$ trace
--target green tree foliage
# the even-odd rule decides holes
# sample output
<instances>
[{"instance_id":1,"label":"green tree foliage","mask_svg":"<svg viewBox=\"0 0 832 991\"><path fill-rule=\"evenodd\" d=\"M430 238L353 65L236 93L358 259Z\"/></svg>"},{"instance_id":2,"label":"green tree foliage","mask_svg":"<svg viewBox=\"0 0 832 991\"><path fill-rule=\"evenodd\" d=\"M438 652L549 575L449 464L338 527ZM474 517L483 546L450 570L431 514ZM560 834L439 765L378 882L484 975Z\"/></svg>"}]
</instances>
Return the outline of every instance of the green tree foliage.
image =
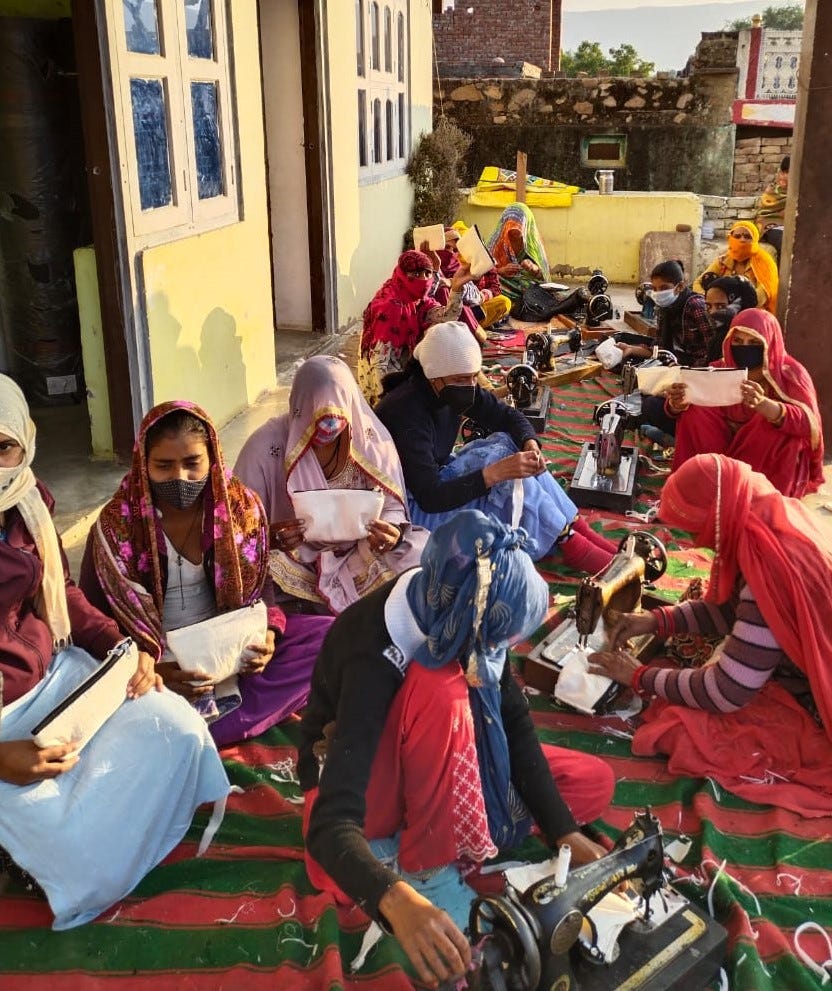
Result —
<instances>
[{"instance_id":1,"label":"green tree foliage","mask_svg":"<svg viewBox=\"0 0 832 991\"><path fill-rule=\"evenodd\" d=\"M609 49L606 56L598 42L582 41L575 51L566 51L561 54L561 70L569 77L574 77L580 72L585 72L590 76L606 75L615 76L634 76L645 77L653 74L656 65L641 58L635 48L629 44L622 44L615 48Z\"/></svg>"},{"instance_id":2,"label":"green tree foliage","mask_svg":"<svg viewBox=\"0 0 832 991\"><path fill-rule=\"evenodd\" d=\"M762 13L763 27L778 30L801 30L804 22L804 12L803 3L783 6L768 6ZM728 24L729 30L740 30L747 29L752 27L751 17L734 20Z\"/></svg>"},{"instance_id":3,"label":"green tree foliage","mask_svg":"<svg viewBox=\"0 0 832 991\"><path fill-rule=\"evenodd\" d=\"M450 224L456 219L461 196L459 192L463 162L472 142L471 138L443 115L431 133L422 135L412 151L406 170L414 190L413 225L418 226L436 223ZM406 247L412 247L405 239Z\"/></svg>"}]
</instances>

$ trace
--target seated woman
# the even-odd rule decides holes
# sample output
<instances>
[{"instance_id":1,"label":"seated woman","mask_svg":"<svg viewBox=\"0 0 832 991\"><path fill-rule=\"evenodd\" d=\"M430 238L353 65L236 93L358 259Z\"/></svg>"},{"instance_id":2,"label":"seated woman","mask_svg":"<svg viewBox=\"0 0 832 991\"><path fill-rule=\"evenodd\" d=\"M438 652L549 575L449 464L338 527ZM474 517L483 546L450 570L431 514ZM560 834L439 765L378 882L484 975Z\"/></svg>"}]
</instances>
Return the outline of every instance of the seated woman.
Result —
<instances>
[{"instance_id":1,"label":"seated woman","mask_svg":"<svg viewBox=\"0 0 832 991\"><path fill-rule=\"evenodd\" d=\"M709 273L714 273L719 278L727 275L736 276L745 276L756 288L758 300L757 305L772 313L776 313L779 281L777 266L768 253L759 247L759 232L755 224L750 221L741 220L735 223L728 232L728 250L718 256L693 284L693 291L702 294L705 290L703 279Z\"/></svg>"},{"instance_id":2,"label":"seated woman","mask_svg":"<svg viewBox=\"0 0 832 991\"><path fill-rule=\"evenodd\" d=\"M493 268L479 279L466 285L463 289L463 299L471 309L480 326L486 328L499 323L507 317L511 308L511 300L502 293L499 275L496 268ZM467 229L462 221L457 221L454 225L445 229L446 247L438 253L440 259L442 272L446 277L452 277L460 265L457 244L461 235Z\"/></svg>"},{"instance_id":3,"label":"seated woman","mask_svg":"<svg viewBox=\"0 0 832 991\"><path fill-rule=\"evenodd\" d=\"M757 308L757 293L752 283L744 276L726 276L721 278L714 277L702 280L705 287L705 304L712 331L708 351L708 363L718 361L722 356L723 342L733 319L741 310Z\"/></svg>"},{"instance_id":4,"label":"seated woman","mask_svg":"<svg viewBox=\"0 0 832 991\"><path fill-rule=\"evenodd\" d=\"M777 174L757 200L755 222L760 232L760 242L772 245L779 257L782 247L790 165L790 156L785 156L782 160Z\"/></svg>"},{"instance_id":5,"label":"seated woman","mask_svg":"<svg viewBox=\"0 0 832 991\"><path fill-rule=\"evenodd\" d=\"M29 875L44 893L54 914L54 929L66 929L91 920L128 893L183 838L196 808L204 802L224 802L230 784L203 721L177 696L149 689L160 688L151 657L142 652L127 691L127 699L78 753L81 740L38 748L32 739L32 729L87 678L123 636L115 623L93 607L69 578L66 562L50 513L54 501L30 470L35 450L35 428L22 393L9 377L0 376L0 564L3 580L0 601L0 701L3 705L0 733L0 860Z\"/></svg>"},{"instance_id":6,"label":"seated woman","mask_svg":"<svg viewBox=\"0 0 832 991\"><path fill-rule=\"evenodd\" d=\"M823 484L823 437L815 387L807 370L786 352L781 328L775 317L759 308L741 311L733 320L723 343L723 357L714 367L748 368L748 380L742 384L743 403L725 407L694 406L686 404L684 384L673 385L668 392L665 411L677 418L676 443L673 464L674 472L696 454L718 452L747 463L756 471L763 473L782 494L799 498Z\"/></svg>"},{"instance_id":7,"label":"seated woman","mask_svg":"<svg viewBox=\"0 0 832 991\"><path fill-rule=\"evenodd\" d=\"M574 865L592 862L605 852L578 829L603 813L615 787L611 770L600 758L539 744L527 703L505 660L508 646L534 631L548 611L549 591L524 549L524 534L475 511L462 511L429 537L421 565L351 607L337 619L316 664L311 698L301 726L298 771L305 798L306 865L311 882L341 901L354 901L374 919L384 921L409 957L421 980L429 984L462 974L470 961L470 948L463 934L473 893L462 880L461 865L471 867L522 841L535 822L549 847L570 843ZM395 856L397 869L387 866Z\"/></svg>"},{"instance_id":8,"label":"seated woman","mask_svg":"<svg viewBox=\"0 0 832 991\"><path fill-rule=\"evenodd\" d=\"M269 604L271 588L266 586L268 555L268 526L258 498L226 470L215 428L206 413L193 403L177 400L156 406L143 420L133 452L132 468L90 532L81 571L81 586L92 600L116 619L120 627L158 662L156 669L168 687L193 703L210 722L210 731L219 746L257 735L297 710L306 702L312 665L330 622L323 617L286 617L279 607L270 605L265 643L251 643L235 690L216 698L211 676L181 669L166 645L166 634L252 604L262 597Z\"/></svg>"},{"instance_id":9,"label":"seated woman","mask_svg":"<svg viewBox=\"0 0 832 991\"><path fill-rule=\"evenodd\" d=\"M625 614L610 636L609 651L590 655L591 669L632 687L652 700L633 739L634 754L668 754L670 773L709 778L750 801L776 804L805 816L832 815L832 668L832 636L827 616L832 594L832 543L799 501L784 497L761 475L743 463L715 453L694 457L666 482L658 514L664 524L691 532L697 544L715 550L707 598L643 613ZM628 638L647 632L665 637L688 632L727 637L716 661L699 668L680 670L660 664L642 665L625 650Z\"/></svg>"},{"instance_id":10,"label":"seated woman","mask_svg":"<svg viewBox=\"0 0 832 991\"><path fill-rule=\"evenodd\" d=\"M339 358L318 355L305 361L296 372L289 399L290 412L270 420L249 437L237 460L235 471L262 499L271 527L273 549L270 556L270 573L283 599L294 600L291 608L318 608L337 613L418 561L428 533L410 524L400 463L392 438L362 397L351 371ZM379 490L385 495L380 518L370 522L367 537L325 545L304 540L304 523L298 519L291 500L295 493L326 489Z\"/></svg>"},{"instance_id":11,"label":"seated woman","mask_svg":"<svg viewBox=\"0 0 832 991\"><path fill-rule=\"evenodd\" d=\"M414 351L414 360L399 380L388 380L390 389L377 407L378 416L391 433L401 460L412 519L432 531L463 508L476 508L507 523L518 519L534 543L529 552L538 559L556 548L570 567L594 573L609 564L616 547L594 531L578 515L577 508L547 470L534 429L525 416L476 384L482 361L479 348L462 323L442 323L431 328ZM452 451L464 416L493 432L487 438L469 442L455 456Z\"/></svg>"},{"instance_id":12,"label":"seated woman","mask_svg":"<svg viewBox=\"0 0 832 991\"><path fill-rule=\"evenodd\" d=\"M462 290L471 279L467 266L460 266L451 278L447 303L440 303L435 295L438 286L435 269L440 264L422 251L410 250L402 254L391 276L378 291L364 311L357 372L359 385L369 403L374 406L383 393L382 380L387 374L402 370L410 359L414 347L429 326L440 321L459 319L463 305Z\"/></svg>"},{"instance_id":13,"label":"seated woman","mask_svg":"<svg viewBox=\"0 0 832 991\"><path fill-rule=\"evenodd\" d=\"M539 234L535 218L530 208L524 203L514 203L504 210L499 222L488 243L488 248L494 260L503 293L514 303L518 302L524 290L533 284L547 281L549 277L549 265L543 241Z\"/></svg>"}]
</instances>

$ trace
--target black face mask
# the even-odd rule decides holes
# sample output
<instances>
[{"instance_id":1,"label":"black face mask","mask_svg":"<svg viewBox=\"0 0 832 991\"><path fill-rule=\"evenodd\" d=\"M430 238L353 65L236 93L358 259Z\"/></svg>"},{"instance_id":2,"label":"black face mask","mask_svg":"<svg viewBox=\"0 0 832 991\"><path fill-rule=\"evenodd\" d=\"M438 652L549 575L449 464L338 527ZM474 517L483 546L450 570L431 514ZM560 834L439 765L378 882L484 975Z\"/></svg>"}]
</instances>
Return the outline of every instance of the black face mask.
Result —
<instances>
[{"instance_id":1,"label":"black face mask","mask_svg":"<svg viewBox=\"0 0 832 991\"><path fill-rule=\"evenodd\" d=\"M740 306L736 303L732 303L721 309L713 311L708 315L708 319L712 327L724 334L729 327L732 320L740 310Z\"/></svg>"},{"instance_id":2,"label":"black face mask","mask_svg":"<svg viewBox=\"0 0 832 991\"><path fill-rule=\"evenodd\" d=\"M730 348L732 356L737 367L751 370L762 366L764 358L764 344L754 344L737 345L731 343Z\"/></svg>"},{"instance_id":3,"label":"black face mask","mask_svg":"<svg viewBox=\"0 0 832 991\"><path fill-rule=\"evenodd\" d=\"M474 403L476 395L476 386L458 385L449 385L444 387L439 391L438 396L441 402L448 406L455 412L461 415L467 412Z\"/></svg>"},{"instance_id":4,"label":"black face mask","mask_svg":"<svg viewBox=\"0 0 832 991\"><path fill-rule=\"evenodd\" d=\"M186 509L193 505L203 492L209 476L207 474L203 478L195 480L177 478L158 482L150 480L150 487L154 498L165 502L179 509Z\"/></svg>"}]
</instances>

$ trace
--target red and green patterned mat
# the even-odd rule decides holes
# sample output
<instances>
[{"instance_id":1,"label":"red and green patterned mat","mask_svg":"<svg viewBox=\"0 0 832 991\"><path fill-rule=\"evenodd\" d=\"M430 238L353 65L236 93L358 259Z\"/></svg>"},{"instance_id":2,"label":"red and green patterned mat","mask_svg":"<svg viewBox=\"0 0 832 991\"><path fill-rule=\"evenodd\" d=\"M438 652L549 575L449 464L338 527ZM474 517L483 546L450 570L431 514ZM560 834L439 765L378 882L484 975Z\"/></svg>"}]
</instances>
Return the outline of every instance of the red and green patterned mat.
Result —
<instances>
[{"instance_id":1,"label":"red and green patterned mat","mask_svg":"<svg viewBox=\"0 0 832 991\"><path fill-rule=\"evenodd\" d=\"M124 900L96 922L68 932L52 933L46 904L12 884L0 896L0 990L5 991L90 991L113 988L123 991L329 991L340 988L371 991L405 991L413 986L400 951L391 938L381 941L358 974L349 972L367 922L358 910L344 910L311 888L303 868L299 791L291 780L298 723L292 720L252 741L223 751L230 778L243 792L231 796L225 821L204 859L193 858L206 815L200 812L185 841ZM668 839L684 832L695 841L682 867L684 893L705 907L713 876L725 862L711 894L714 912L730 933L726 972L733 991L808 991L822 984L794 955L793 932L805 920L832 928L832 819L804 820L793 814L739 800L708 781L671 777L663 760L631 756L626 724L613 717L594 719L557 711L539 695L530 699L542 739L600 755L614 768L618 782L613 803L597 827L612 839L629 824L634 810L649 804L660 818ZM589 418L593 405L616 388L614 377L557 389L544 448L555 472L565 483L571 475L581 443L594 435ZM707 556L685 549L684 535L651 525L673 550L670 570L659 586L668 596L678 596L693 577L707 574ZM588 514L594 526L616 539L641 523L593 511ZM643 472L636 510L645 511L660 493L661 477ZM556 561L543 561L543 571L558 593L567 594L577 578L559 568ZM802 944L817 961L829 956L823 938L807 934ZM529 840L528 852L539 857L542 848ZM89 843L95 844L95 821L89 821Z\"/></svg>"}]
</instances>

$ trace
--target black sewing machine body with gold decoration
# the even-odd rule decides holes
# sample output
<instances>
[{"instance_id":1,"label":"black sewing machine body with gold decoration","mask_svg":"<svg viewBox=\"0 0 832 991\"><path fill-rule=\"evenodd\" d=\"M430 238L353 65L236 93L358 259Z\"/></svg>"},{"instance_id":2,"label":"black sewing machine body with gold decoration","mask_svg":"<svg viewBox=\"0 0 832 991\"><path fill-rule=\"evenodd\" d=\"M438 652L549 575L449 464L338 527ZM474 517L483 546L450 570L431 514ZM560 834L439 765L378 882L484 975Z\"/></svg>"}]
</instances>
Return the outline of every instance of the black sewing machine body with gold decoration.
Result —
<instances>
[{"instance_id":1,"label":"black sewing machine body with gold decoration","mask_svg":"<svg viewBox=\"0 0 832 991\"><path fill-rule=\"evenodd\" d=\"M697 991L706 987L717 973L724 957L727 932L668 885L660 822L647 810L638 814L607 856L568 872L563 879L555 874L535 883L522 893L509 888L504 895L479 897L472 902L469 927L472 943L480 946L482 955L476 986L485 991ZM618 933L614 946L600 954L590 911L604 896L624 885L638 898L638 916Z\"/></svg>"},{"instance_id":2,"label":"black sewing machine body with gold decoration","mask_svg":"<svg viewBox=\"0 0 832 991\"><path fill-rule=\"evenodd\" d=\"M649 531L634 531L621 541L618 551L608 566L596 575L585 577L578 588L574 604L562 613L553 630L530 652L523 665L523 676L526 683L547 694L552 694L559 673L561 660L578 645L590 650L605 649L607 635L622 613L664 606L670 603L644 588L663 576L667 563L666 551L661 542ZM635 638L631 646L632 652L644 662L656 653L661 641L652 635Z\"/></svg>"}]
</instances>

